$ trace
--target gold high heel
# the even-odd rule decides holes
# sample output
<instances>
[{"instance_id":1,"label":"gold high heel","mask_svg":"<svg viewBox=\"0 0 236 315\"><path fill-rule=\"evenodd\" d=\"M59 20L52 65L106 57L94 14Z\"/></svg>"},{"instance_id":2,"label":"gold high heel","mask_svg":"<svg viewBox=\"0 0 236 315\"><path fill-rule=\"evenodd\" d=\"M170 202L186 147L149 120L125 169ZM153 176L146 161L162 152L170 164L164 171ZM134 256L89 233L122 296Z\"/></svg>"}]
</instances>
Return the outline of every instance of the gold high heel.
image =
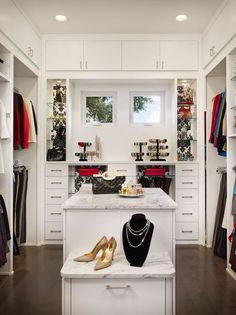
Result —
<instances>
[{"instance_id":1,"label":"gold high heel","mask_svg":"<svg viewBox=\"0 0 236 315\"><path fill-rule=\"evenodd\" d=\"M108 241L106 248L103 249L103 252L101 256L98 260L95 266L94 270L99 270L110 266L112 263L113 258L115 250L117 246L117 243L114 237L110 237L112 238Z\"/></svg>"},{"instance_id":2,"label":"gold high heel","mask_svg":"<svg viewBox=\"0 0 236 315\"><path fill-rule=\"evenodd\" d=\"M97 243L92 250L92 251L81 256L74 258L74 261L79 262L89 262L95 259L97 255L100 250L106 248L108 243L108 240L106 236L103 236Z\"/></svg>"}]
</instances>

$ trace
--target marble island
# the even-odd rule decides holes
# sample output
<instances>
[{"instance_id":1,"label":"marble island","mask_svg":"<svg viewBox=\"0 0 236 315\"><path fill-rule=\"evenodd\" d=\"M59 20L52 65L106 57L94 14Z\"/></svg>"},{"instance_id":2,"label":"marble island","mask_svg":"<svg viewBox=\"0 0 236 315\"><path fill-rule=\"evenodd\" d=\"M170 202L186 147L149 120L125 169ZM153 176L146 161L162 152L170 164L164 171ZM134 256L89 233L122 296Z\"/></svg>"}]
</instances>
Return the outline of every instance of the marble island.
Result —
<instances>
[{"instance_id":1,"label":"marble island","mask_svg":"<svg viewBox=\"0 0 236 315\"><path fill-rule=\"evenodd\" d=\"M176 203L165 193L159 188L144 188L144 195L136 198L126 198L122 197L117 194L93 194L91 185L84 185L88 187L84 187L77 193L64 202L62 206L65 209L129 209L143 209L147 210L156 209L168 209L177 207Z\"/></svg>"}]
</instances>

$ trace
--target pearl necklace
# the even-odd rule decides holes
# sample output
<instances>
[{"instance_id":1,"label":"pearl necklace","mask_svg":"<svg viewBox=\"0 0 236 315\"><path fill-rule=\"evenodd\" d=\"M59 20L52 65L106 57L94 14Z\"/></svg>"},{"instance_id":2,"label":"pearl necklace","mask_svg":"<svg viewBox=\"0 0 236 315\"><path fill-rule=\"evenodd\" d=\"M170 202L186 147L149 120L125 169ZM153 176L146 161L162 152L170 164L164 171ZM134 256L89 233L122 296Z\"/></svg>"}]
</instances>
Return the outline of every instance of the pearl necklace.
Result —
<instances>
[{"instance_id":1,"label":"pearl necklace","mask_svg":"<svg viewBox=\"0 0 236 315\"><path fill-rule=\"evenodd\" d=\"M130 221L127 222L126 227L126 236L128 243L132 248L136 248L140 247L143 243L146 237L150 227L150 222L148 219L145 225L142 229L138 230L136 230L132 229L130 225ZM144 234L144 235L139 244L135 245L133 245L130 241L128 233L129 232L134 236L140 236Z\"/></svg>"}]
</instances>

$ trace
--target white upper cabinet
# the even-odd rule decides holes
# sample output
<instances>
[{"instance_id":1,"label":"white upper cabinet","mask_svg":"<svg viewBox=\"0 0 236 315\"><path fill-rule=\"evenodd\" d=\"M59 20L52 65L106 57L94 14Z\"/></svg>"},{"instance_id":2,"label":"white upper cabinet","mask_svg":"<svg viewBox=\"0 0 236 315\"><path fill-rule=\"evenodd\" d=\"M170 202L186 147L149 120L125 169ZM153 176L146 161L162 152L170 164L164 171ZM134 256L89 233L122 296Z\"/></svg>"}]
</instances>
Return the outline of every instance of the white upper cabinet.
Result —
<instances>
[{"instance_id":1,"label":"white upper cabinet","mask_svg":"<svg viewBox=\"0 0 236 315\"><path fill-rule=\"evenodd\" d=\"M188 70L198 70L198 41L176 40L157 41L141 40L136 40L132 41L122 41L122 70L159 70L157 71L166 70L177 70L181 71Z\"/></svg>"},{"instance_id":2,"label":"white upper cabinet","mask_svg":"<svg viewBox=\"0 0 236 315\"><path fill-rule=\"evenodd\" d=\"M92 40L88 41L84 41L84 70L121 70L121 41L111 40L110 41L106 40Z\"/></svg>"},{"instance_id":3,"label":"white upper cabinet","mask_svg":"<svg viewBox=\"0 0 236 315\"><path fill-rule=\"evenodd\" d=\"M157 70L159 66L158 64L159 60L159 43L156 41L146 40L148 41L140 40L129 40L125 41L122 41L122 70Z\"/></svg>"},{"instance_id":4,"label":"white upper cabinet","mask_svg":"<svg viewBox=\"0 0 236 315\"><path fill-rule=\"evenodd\" d=\"M46 70L82 70L83 68L83 41L67 40L51 40L46 42Z\"/></svg>"},{"instance_id":5,"label":"white upper cabinet","mask_svg":"<svg viewBox=\"0 0 236 315\"><path fill-rule=\"evenodd\" d=\"M176 40L168 40L166 41L160 41L160 64L161 70L185 71L186 70L198 70L198 41Z\"/></svg>"},{"instance_id":6,"label":"white upper cabinet","mask_svg":"<svg viewBox=\"0 0 236 315\"><path fill-rule=\"evenodd\" d=\"M203 37L203 66L205 67L223 48L232 38L236 33L236 20L235 16L236 8L236 0L229 0L226 5L217 17L213 24L211 26L207 33Z\"/></svg>"},{"instance_id":7,"label":"white upper cabinet","mask_svg":"<svg viewBox=\"0 0 236 315\"><path fill-rule=\"evenodd\" d=\"M41 40L38 36L33 30L31 25L28 22L20 11L16 7L11 1L5 0L1 0L0 19L0 30L10 38L11 40L33 63L40 68L41 66Z\"/></svg>"}]
</instances>

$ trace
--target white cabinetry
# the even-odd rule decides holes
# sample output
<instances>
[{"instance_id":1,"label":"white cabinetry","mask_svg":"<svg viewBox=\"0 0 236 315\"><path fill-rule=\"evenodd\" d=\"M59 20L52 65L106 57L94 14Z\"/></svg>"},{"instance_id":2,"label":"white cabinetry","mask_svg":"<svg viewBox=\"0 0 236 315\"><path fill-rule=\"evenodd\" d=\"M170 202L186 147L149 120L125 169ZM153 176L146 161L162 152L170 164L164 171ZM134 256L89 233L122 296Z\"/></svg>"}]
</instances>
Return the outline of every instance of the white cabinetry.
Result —
<instances>
[{"instance_id":1,"label":"white cabinetry","mask_svg":"<svg viewBox=\"0 0 236 315\"><path fill-rule=\"evenodd\" d=\"M214 22L208 31L203 38L203 66L206 66L219 52L231 39L235 35L236 23L235 15L236 7L236 0L229 0L223 9L219 14Z\"/></svg>"},{"instance_id":2,"label":"white cabinetry","mask_svg":"<svg viewBox=\"0 0 236 315\"><path fill-rule=\"evenodd\" d=\"M45 191L45 240L62 240L63 236L62 229L62 215L61 204L67 199L68 195L68 168L67 164L54 163L52 164L46 164Z\"/></svg>"},{"instance_id":3,"label":"white cabinetry","mask_svg":"<svg viewBox=\"0 0 236 315\"><path fill-rule=\"evenodd\" d=\"M0 21L0 30L1 30L20 48L25 55L27 55L39 68L41 64L41 40L37 34L33 31L32 27L25 18L21 12L20 12L12 1L5 0L1 0Z\"/></svg>"},{"instance_id":4,"label":"white cabinetry","mask_svg":"<svg viewBox=\"0 0 236 315\"><path fill-rule=\"evenodd\" d=\"M141 40L127 41L122 41L122 70L180 70L198 70L198 41L176 40L157 41Z\"/></svg>"},{"instance_id":5,"label":"white cabinetry","mask_svg":"<svg viewBox=\"0 0 236 315\"><path fill-rule=\"evenodd\" d=\"M178 207L176 214L176 240L181 241L193 241L198 239L198 216L199 206L198 173L198 164L176 164L176 200Z\"/></svg>"},{"instance_id":6,"label":"white cabinetry","mask_svg":"<svg viewBox=\"0 0 236 315\"><path fill-rule=\"evenodd\" d=\"M50 41L46 41L46 70L83 70L83 41L67 40L52 40Z\"/></svg>"},{"instance_id":7,"label":"white cabinetry","mask_svg":"<svg viewBox=\"0 0 236 315\"><path fill-rule=\"evenodd\" d=\"M115 41L99 40L95 41L94 39L90 41L84 41L84 70L121 70L121 41Z\"/></svg>"}]
</instances>

